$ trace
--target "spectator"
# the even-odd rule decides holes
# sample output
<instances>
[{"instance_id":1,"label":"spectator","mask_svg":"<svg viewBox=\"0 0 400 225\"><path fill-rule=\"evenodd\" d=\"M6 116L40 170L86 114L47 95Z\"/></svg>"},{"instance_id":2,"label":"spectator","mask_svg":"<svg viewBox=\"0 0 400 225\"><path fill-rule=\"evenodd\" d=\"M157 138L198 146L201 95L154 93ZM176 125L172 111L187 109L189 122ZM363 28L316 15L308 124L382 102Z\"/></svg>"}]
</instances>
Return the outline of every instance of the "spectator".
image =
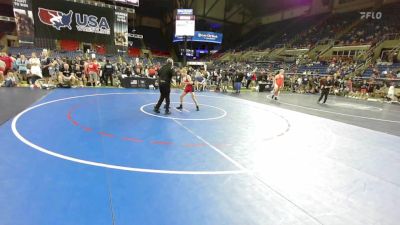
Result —
<instances>
[{"instance_id":1,"label":"spectator","mask_svg":"<svg viewBox=\"0 0 400 225\"><path fill-rule=\"evenodd\" d=\"M114 67L110 62L109 60L106 60L106 62L104 66L103 65L102 77L103 75L103 80L105 85L108 86L108 81L110 81L112 87L113 85L113 77L114 71L115 73Z\"/></svg>"},{"instance_id":2,"label":"spectator","mask_svg":"<svg viewBox=\"0 0 400 225\"><path fill-rule=\"evenodd\" d=\"M88 75L89 79L89 83L94 87L96 86L99 81L99 65L95 59L91 59L87 66L86 71Z\"/></svg>"},{"instance_id":3,"label":"spectator","mask_svg":"<svg viewBox=\"0 0 400 225\"><path fill-rule=\"evenodd\" d=\"M82 87L86 85L87 81L86 76L85 77L84 72L80 64L79 63L75 63L77 64L73 65L72 71L75 76L77 82L77 86L78 85Z\"/></svg>"},{"instance_id":4,"label":"spectator","mask_svg":"<svg viewBox=\"0 0 400 225\"><path fill-rule=\"evenodd\" d=\"M391 102L395 101L395 86L393 82L392 82L389 88L387 96L389 100L390 99Z\"/></svg>"},{"instance_id":5,"label":"spectator","mask_svg":"<svg viewBox=\"0 0 400 225\"><path fill-rule=\"evenodd\" d=\"M6 63L4 61L0 60L0 86L4 81L4 73L6 69Z\"/></svg>"},{"instance_id":6,"label":"spectator","mask_svg":"<svg viewBox=\"0 0 400 225\"><path fill-rule=\"evenodd\" d=\"M8 56L5 52L1 52L0 55L0 60L4 62L5 64L5 68L4 73L7 74L8 70L12 70L13 60L12 58Z\"/></svg>"},{"instance_id":7,"label":"spectator","mask_svg":"<svg viewBox=\"0 0 400 225\"><path fill-rule=\"evenodd\" d=\"M33 52L30 59L29 60L29 64L28 64L30 68L29 77L29 83L31 86L32 87L37 86L36 83L37 80L42 79L42 73L40 65L40 60L41 59L37 58L36 53Z\"/></svg>"},{"instance_id":8,"label":"spectator","mask_svg":"<svg viewBox=\"0 0 400 225\"><path fill-rule=\"evenodd\" d=\"M48 55L48 52L45 48L42 53L40 63L41 63L42 75L45 80L45 83L48 84L50 80L51 76L50 73L49 68L51 65L51 60Z\"/></svg>"},{"instance_id":9,"label":"spectator","mask_svg":"<svg viewBox=\"0 0 400 225\"><path fill-rule=\"evenodd\" d=\"M76 85L76 79L74 75L72 70L70 68L69 64L65 63L64 63L63 67L60 69L58 77L58 81L60 86L65 87L72 87Z\"/></svg>"},{"instance_id":10,"label":"spectator","mask_svg":"<svg viewBox=\"0 0 400 225\"><path fill-rule=\"evenodd\" d=\"M26 55L21 55L16 61L17 72L20 80L27 80L28 62L28 61L25 56Z\"/></svg>"},{"instance_id":11,"label":"spectator","mask_svg":"<svg viewBox=\"0 0 400 225\"><path fill-rule=\"evenodd\" d=\"M17 81L12 71L8 71L5 77L4 86L5 87L13 87L17 86Z\"/></svg>"}]
</instances>

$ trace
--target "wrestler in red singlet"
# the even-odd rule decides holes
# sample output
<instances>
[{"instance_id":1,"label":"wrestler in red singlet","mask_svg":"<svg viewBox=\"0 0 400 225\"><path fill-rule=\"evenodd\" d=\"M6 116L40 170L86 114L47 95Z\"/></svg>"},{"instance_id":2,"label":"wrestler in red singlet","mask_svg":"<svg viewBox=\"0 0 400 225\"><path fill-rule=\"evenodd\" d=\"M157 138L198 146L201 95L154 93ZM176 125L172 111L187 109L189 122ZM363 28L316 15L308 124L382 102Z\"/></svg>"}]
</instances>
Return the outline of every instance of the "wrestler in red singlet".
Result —
<instances>
[{"instance_id":1,"label":"wrestler in red singlet","mask_svg":"<svg viewBox=\"0 0 400 225\"><path fill-rule=\"evenodd\" d=\"M199 106L196 98L194 93L193 82L191 79L191 78L187 73L186 69L182 69L181 73L182 75L182 83L186 84L185 85L185 87L184 91L180 97L180 106L176 108L182 111L183 107L183 98L189 93L190 93L194 102L196 106L196 110L199 111Z\"/></svg>"},{"instance_id":2,"label":"wrestler in red singlet","mask_svg":"<svg viewBox=\"0 0 400 225\"><path fill-rule=\"evenodd\" d=\"M277 100L281 89L283 89L284 85L284 71L282 68L277 75L275 77L274 91L273 92L272 99Z\"/></svg>"},{"instance_id":3,"label":"wrestler in red singlet","mask_svg":"<svg viewBox=\"0 0 400 225\"><path fill-rule=\"evenodd\" d=\"M184 75L185 77L183 83L187 84L186 85L184 91L184 93L192 93L193 91L193 84L191 82L190 80L189 82L188 75Z\"/></svg>"}]
</instances>

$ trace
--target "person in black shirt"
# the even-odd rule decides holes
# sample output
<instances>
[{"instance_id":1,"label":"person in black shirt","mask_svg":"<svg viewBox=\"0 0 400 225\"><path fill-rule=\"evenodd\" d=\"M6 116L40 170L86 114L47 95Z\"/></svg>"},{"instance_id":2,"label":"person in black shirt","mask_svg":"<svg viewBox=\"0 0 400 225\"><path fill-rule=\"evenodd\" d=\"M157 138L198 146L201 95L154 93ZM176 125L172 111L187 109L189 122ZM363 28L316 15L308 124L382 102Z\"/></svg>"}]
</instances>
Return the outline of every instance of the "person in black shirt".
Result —
<instances>
[{"instance_id":1,"label":"person in black shirt","mask_svg":"<svg viewBox=\"0 0 400 225\"><path fill-rule=\"evenodd\" d=\"M67 63L65 63L60 69L58 79L60 85L62 86L66 86L70 87L74 85L76 81L75 76L74 76L72 71Z\"/></svg>"},{"instance_id":2,"label":"person in black shirt","mask_svg":"<svg viewBox=\"0 0 400 225\"><path fill-rule=\"evenodd\" d=\"M123 72L126 76L131 77L133 74L133 72L130 66L126 67L123 69Z\"/></svg>"},{"instance_id":3,"label":"person in black shirt","mask_svg":"<svg viewBox=\"0 0 400 225\"><path fill-rule=\"evenodd\" d=\"M83 70L79 63L78 63L73 66L72 73L75 75L75 79L76 78L78 82L79 80L79 84L82 88L85 84L86 85L87 80L85 75L83 74Z\"/></svg>"},{"instance_id":4,"label":"person in black shirt","mask_svg":"<svg viewBox=\"0 0 400 225\"><path fill-rule=\"evenodd\" d=\"M108 61L110 60L106 60L106 63L103 68L102 74L105 85L108 86L108 82L110 79L111 85L112 86L113 86L113 82L114 66Z\"/></svg>"},{"instance_id":5,"label":"person in black shirt","mask_svg":"<svg viewBox=\"0 0 400 225\"><path fill-rule=\"evenodd\" d=\"M42 54L41 63L42 74L44 79L46 80L46 83L48 83L51 77L49 70L49 68L51 65L51 60L48 56L48 54L47 50L43 50Z\"/></svg>"},{"instance_id":6,"label":"person in black shirt","mask_svg":"<svg viewBox=\"0 0 400 225\"><path fill-rule=\"evenodd\" d=\"M242 82L245 75L244 74L242 71L239 71L236 75L235 79L235 83L234 88L235 86L236 93L240 93Z\"/></svg>"},{"instance_id":7,"label":"person in black shirt","mask_svg":"<svg viewBox=\"0 0 400 225\"><path fill-rule=\"evenodd\" d=\"M166 101L165 112L166 115L170 114L169 108L170 102L170 88L172 77L174 76L174 72L172 67L173 65L173 60L170 58L167 59L167 64L162 67L159 71L158 73L159 77L159 81L160 97L158 102L154 108L154 112L159 113L160 113L159 109L164 100Z\"/></svg>"},{"instance_id":8,"label":"person in black shirt","mask_svg":"<svg viewBox=\"0 0 400 225\"><path fill-rule=\"evenodd\" d=\"M332 76L328 76L327 79L323 78L320 80L321 90L321 95L318 101L318 104L320 104L320 101L324 98L323 104L325 104L327 100L330 90L333 86Z\"/></svg>"}]
</instances>

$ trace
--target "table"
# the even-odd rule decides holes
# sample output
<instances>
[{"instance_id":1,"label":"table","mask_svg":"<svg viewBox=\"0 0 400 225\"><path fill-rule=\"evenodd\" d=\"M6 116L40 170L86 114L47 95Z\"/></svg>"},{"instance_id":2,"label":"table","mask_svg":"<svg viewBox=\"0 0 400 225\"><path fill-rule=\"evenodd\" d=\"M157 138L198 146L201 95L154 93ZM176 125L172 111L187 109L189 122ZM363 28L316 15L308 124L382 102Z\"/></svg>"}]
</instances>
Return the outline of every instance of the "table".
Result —
<instances>
[{"instance_id":1,"label":"table","mask_svg":"<svg viewBox=\"0 0 400 225\"><path fill-rule=\"evenodd\" d=\"M156 80L158 79L152 78L134 77L124 77L126 78L121 78L121 86L125 88L144 88L149 89L149 86L152 85L155 87L156 87Z\"/></svg>"}]
</instances>

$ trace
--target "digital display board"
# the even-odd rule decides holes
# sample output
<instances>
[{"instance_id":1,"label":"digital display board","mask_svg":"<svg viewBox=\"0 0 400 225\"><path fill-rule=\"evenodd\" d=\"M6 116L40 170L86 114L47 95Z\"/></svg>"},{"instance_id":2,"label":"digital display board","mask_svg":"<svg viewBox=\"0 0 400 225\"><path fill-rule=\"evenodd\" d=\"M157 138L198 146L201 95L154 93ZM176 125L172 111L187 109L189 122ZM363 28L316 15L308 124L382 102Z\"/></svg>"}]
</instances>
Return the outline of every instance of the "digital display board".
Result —
<instances>
[{"instance_id":1,"label":"digital display board","mask_svg":"<svg viewBox=\"0 0 400 225\"><path fill-rule=\"evenodd\" d=\"M139 7L139 0L115 0L115 2L119 2L125 4L133 5L134 6Z\"/></svg>"},{"instance_id":2,"label":"digital display board","mask_svg":"<svg viewBox=\"0 0 400 225\"><path fill-rule=\"evenodd\" d=\"M193 14L193 10L191 9L178 9L177 12L176 21L176 25L175 36L190 36L188 37L194 36L195 32L195 16L191 14Z\"/></svg>"}]
</instances>

